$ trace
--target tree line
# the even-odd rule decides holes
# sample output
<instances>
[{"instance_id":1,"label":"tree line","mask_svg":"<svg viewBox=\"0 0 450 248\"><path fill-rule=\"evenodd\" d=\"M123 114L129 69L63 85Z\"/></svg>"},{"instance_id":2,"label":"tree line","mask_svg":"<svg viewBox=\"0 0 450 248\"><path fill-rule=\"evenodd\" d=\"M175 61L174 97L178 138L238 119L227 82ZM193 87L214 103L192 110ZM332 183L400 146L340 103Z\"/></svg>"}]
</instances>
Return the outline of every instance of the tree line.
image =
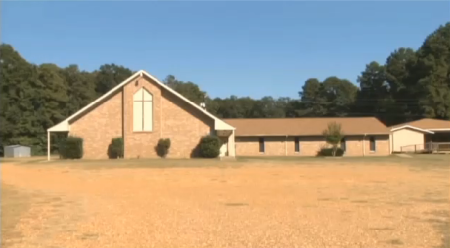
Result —
<instances>
[{"instance_id":1,"label":"tree line","mask_svg":"<svg viewBox=\"0 0 450 248\"><path fill-rule=\"evenodd\" d=\"M257 99L233 96L225 98L211 98L193 82L178 80L173 74L166 77L163 82L195 103L205 102L208 111L221 118L271 118L357 116L376 116L387 125L393 125L426 117L444 119L450 119L450 23L445 23L428 36L418 50L402 47L395 50L388 56L384 64L373 61L367 64L365 69L358 77L356 84L346 79L331 76L322 81L312 77L305 81L297 99L285 97L275 98L268 96ZM30 145L35 154L46 153L46 130L64 119L106 92L133 74L132 70L124 66L113 64L101 65L97 70L90 72L82 70L75 64L62 68L54 64L33 64L24 59L10 44L0 44L0 154L5 145L16 144ZM58 148L52 145L52 150ZM52 138L57 139L56 133Z\"/></svg>"}]
</instances>

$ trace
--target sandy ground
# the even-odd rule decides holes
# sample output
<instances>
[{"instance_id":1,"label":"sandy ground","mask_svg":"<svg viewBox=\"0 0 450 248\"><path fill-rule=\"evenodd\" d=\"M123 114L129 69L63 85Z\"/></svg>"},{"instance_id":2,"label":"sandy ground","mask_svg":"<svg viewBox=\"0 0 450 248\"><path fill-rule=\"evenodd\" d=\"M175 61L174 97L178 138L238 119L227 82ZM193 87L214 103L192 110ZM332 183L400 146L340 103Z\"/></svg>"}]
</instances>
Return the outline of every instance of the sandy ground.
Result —
<instances>
[{"instance_id":1,"label":"sandy ground","mask_svg":"<svg viewBox=\"0 0 450 248\"><path fill-rule=\"evenodd\" d=\"M265 163L249 162L238 167L212 168L141 168L87 169L72 166L3 163L2 168L2 247L17 248L35 248L142 247L216 247L269 247L347 247L381 248L386 247L450 247L449 168L425 169L395 164L377 164L301 165L274 161Z\"/></svg>"}]
</instances>

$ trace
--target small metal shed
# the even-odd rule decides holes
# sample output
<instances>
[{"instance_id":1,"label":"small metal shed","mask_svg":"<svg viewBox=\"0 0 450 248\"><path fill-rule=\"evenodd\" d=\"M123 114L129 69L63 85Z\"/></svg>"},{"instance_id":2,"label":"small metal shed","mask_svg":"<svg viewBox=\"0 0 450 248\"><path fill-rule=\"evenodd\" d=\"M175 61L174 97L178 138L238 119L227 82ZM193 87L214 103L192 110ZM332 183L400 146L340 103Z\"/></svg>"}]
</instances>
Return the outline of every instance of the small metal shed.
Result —
<instances>
[{"instance_id":1,"label":"small metal shed","mask_svg":"<svg viewBox=\"0 0 450 248\"><path fill-rule=\"evenodd\" d=\"M4 149L4 157L30 157L31 155L31 151L30 147L21 145L11 145L9 146L5 146Z\"/></svg>"}]
</instances>

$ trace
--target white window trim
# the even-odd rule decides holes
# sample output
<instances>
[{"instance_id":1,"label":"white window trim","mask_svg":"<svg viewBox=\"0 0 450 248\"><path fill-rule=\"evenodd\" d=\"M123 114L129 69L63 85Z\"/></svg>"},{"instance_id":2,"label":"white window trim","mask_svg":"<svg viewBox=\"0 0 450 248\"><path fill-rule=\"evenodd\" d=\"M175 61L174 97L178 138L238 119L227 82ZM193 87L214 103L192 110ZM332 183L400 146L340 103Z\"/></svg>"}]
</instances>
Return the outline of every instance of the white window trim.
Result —
<instances>
[{"instance_id":1,"label":"white window trim","mask_svg":"<svg viewBox=\"0 0 450 248\"><path fill-rule=\"evenodd\" d=\"M266 150L265 147L265 140L264 138L259 138L258 141L258 149L260 154L264 154ZM262 139L263 149L263 151L260 150L261 146L260 142L261 144L261 139Z\"/></svg>"},{"instance_id":2,"label":"white window trim","mask_svg":"<svg viewBox=\"0 0 450 248\"><path fill-rule=\"evenodd\" d=\"M137 131L136 128L133 123L133 132L152 132L153 130L153 122L154 124L153 117L154 117L153 110L154 109L153 104L153 94L147 90L143 87L136 91L133 95L133 109L136 102L141 104L142 113L139 119L143 123ZM150 102L151 104L151 127L147 130L145 127L144 119L145 121L145 115L149 113L147 112L145 106L144 108L146 102ZM141 92L142 95L140 100L135 100L134 97ZM151 96L151 100L146 100L145 97L145 93L147 93ZM133 111L133 122L134 122L136 118L134 115L134 109Z\"/></svg>"},{"instance_id":3,"label":"white window trim","mask_svg":"<svg viewBox=\"0 0 450 248\"><path fill-rule=\"evenodd\" d=\"M300 142L300 138L296 137L295 139L294 137L294 151L296 154L300 153L301 149ZM298 140L298 148L299 148L297 152L296 148L297 142Z\"/></svg>"},{"instance_id":4,"label":"white window trim","mask_svg":"<svg viewBox=\"0 0 450 248\"><path fill-rule=\"evenodd\" d=\"M377 145L376 138L373 136L369 138L369 149L370 153L375 153L377 149ZM374 150L371 149L371 139L375 140L374 141Z\"/></svg>"}]
</instances>

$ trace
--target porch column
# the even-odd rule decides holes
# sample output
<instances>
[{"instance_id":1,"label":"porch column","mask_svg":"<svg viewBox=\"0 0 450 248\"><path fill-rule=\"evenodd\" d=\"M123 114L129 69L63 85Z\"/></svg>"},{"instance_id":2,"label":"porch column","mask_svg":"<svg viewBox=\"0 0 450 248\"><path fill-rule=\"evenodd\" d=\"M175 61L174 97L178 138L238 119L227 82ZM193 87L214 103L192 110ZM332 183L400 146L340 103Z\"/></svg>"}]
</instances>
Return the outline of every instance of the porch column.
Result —
<instances>
[{"instance_id":1,"label":"porch column","mask_svg":"<svg viewBox=\"0 0 450 248\"><path fill-rule=\"evenodd\" d=\"M235 143L235 130L233 130L231 134L228 137L228 156L231 157L235 157L236 153L235 148L236 150Z\"/></svg>"},{"instance_id":2,"label":"porch column","mask_svg":"<svg viewBox=\"0 0 450 248\"><path fill-rule=\"evenodd\" d=\"M50 161L50 145L51 147L50 142L51 142L50 137L50 131L47 131L47 160Z\"/></svg>"}]
</instances>

